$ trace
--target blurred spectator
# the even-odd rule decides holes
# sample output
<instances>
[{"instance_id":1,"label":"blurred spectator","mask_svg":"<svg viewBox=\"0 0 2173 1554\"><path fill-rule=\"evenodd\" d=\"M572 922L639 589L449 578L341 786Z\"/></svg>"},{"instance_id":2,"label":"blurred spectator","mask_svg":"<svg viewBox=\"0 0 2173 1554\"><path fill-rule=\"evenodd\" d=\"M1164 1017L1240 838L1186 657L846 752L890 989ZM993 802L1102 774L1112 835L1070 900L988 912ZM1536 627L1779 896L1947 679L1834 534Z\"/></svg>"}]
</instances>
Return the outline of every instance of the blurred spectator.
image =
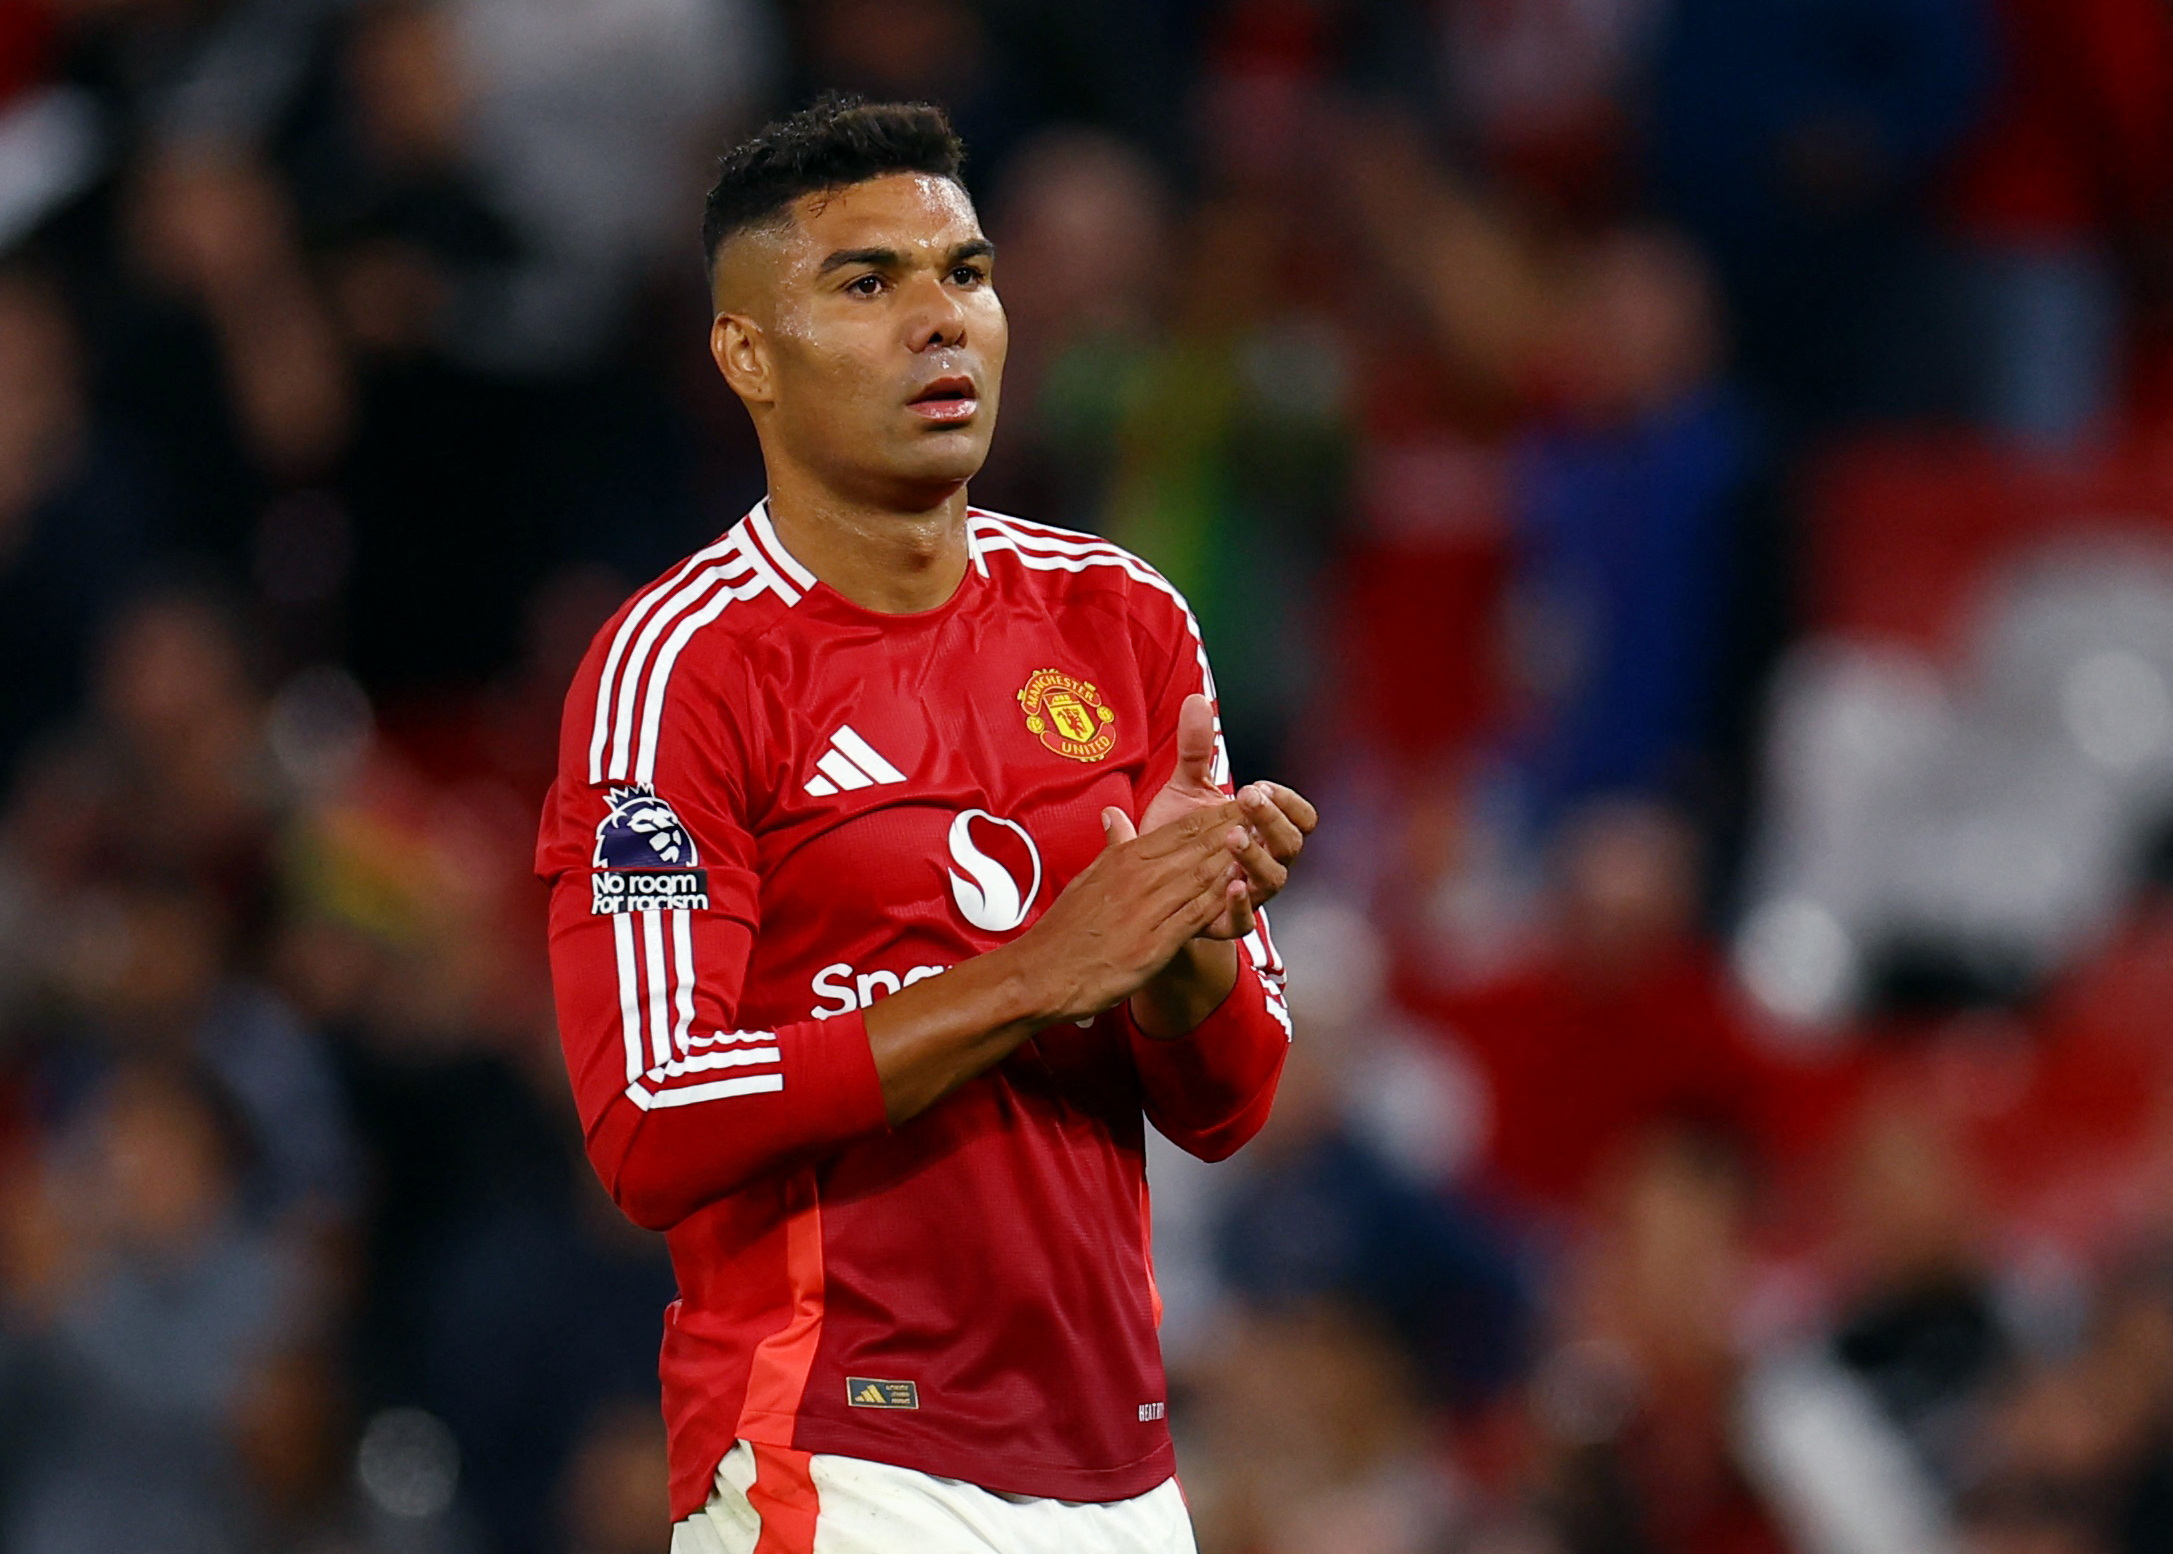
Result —
<instances>
[{"instance_id":1,"label":"blurred spectator","mask_svg":"<svg viewBox=\"0 0 2173 1554\"><path fill-rule=\"evenodd\" d=\"M1524 418L1492 480L1508 571L1493 602L1510 673L1497 695L1517 709L1513 740L1534 824L1542 828L1582 797L1619 788L1708 789L1726 682L1720 668L1738 630L1727 598L1746 584L1747 502L1762 454L1753 420L1722 374L1720 322L1703 262L1679 236L1615 224L1587 232L1545 226L1461 183L1392 123L1358 121L1348 146L1357 212L1385 270L1427 315L1443 356L1482 405ZM1408 658L1388 671L1407 683L1427 676ZM1410 683L1404 704L1424 694Z\"/></svg>"},{"instance_id":2,"label":"blurred spectator","mask_svg":"<svg viewBox=\"0 0 2173 1554\"><path fill-rule=\"evenodd\" d=\"M1743 587L1744 498L1758 458L1756 434L1734 393L1718 379L1718 327L1702 265L1684 244L1664 234L1621 232L1602 240L1590 255L1561 338L1579 343L1553 366L1566 414L1525 441L1518 473L1522 565L1517 583L1521 656L1537 699L1537 746L1530 754L1535 816L1542 823L1589 795L1626 788L1687 793L1709 784L1730 620L1728 594Z\"/></svg>"},{"instance_id":3,"label":"blurred spectator","mask_svg":"<svg viewBox=\"0 0 2173 1554\"><path fill-rule=\"evenodd\" d=\"M335 19L353 0L48 0L67 31L73 72L92 81L131 145L231 152L263 149L295 111Z\"/></svg>"},{"instance_id":4,"label":"blurred spectator","mask_svg":"<svg viewBox=\"0 0 2173 1554\"><path fill-rule=\"evenodd\" d=\"M976 500L1091 531L1107 522L1120 420L1129 383L1145 370L1168 298L1176 235L1171 229L1171 197L1158 170L1139 151L1111 135L1079 127L1061 127L1037 137L1018 152L989 202L988 227L1002 246L1001 292L1014 337L1005 372L1005 435L992 450L991 466L975 482Z\"/></svg>"},{"instance_id":5,"label":"blurred spectator","mask_svg":"<svg viewBox=\"0 0 2173 1554\"><path fill-rule=\"evenodd\" d=\"M243 1433L254 1394L283 1348L309 1342L314 1318L304 1263L242 1216L236 1193L250 1147L246 1130L215 1089L184 1066L154 1062L118 1068L85 1105L14 1207L8 1289L14 1355L7 1547L29 1551L85 1551L123 1546L202 1553L250 1548L265 1530L246 1480Z\"/></svg>"},{"instance_id":6,"label":"blurred spectator","mask_svg":"<svg viewBox=\"0 0 2173 1554\"><path fill-rule=\"evenodd\" d=\"M1695 1125L1759 1151L1790 1148L1807 1076L1794 1074L1753 1043L1717 957L1697 933L1699 875L1696 838L1679 816L1646 802L1612 801L1593 805L1566 823L1557 845L1554 907L1545 940L1527 962L1495 978L1461 989L1428 989L1421 977L1405 992L1411 1006L1469 1051L1487 1080L1491 1125L1486 1157L1488 1180L1528 1212L1572 1213L1621 1154L1659 1127Z\"/></svg>"},{"instance_id":7,"label":"blurred spectator","mask_svg":"<svg viewBox=\"0 0 2173 1554\"><path fill-rule=\"evenodd\" d=\"M2166 776L2173 768L2173 569L2158 542L2107 536L2053 541L1983 579L1964 666L1954 675L1898 646L1807 642L1776 679L1769 731L1772 796L1739 951L1749 986L1774 1013L1816 1026L1862 1008L2016 1003L2105 939L2166 809Z\"/></svg>"},{"instance_id":8,"label":"blurred spectator","mask_svg":"<svg viewBox=\"0 0 2173 1554\"><path fill-rule=\"evenodd\" d=\"M99 424L89 404L78 335L58 287L43 273L21 266L0 268L0 656L10 667L0 679L0 794L6 794L32 737L50 732L70 714L86 690L89 661L115 603L138 587L164 539L163 493L139 442L115 427Z\"/></svg>"},{"instance_id":9,"label":"blurred spectator","mask_svg":"<svg viewBox=\"0 0 2173 1554\"><path fill-rule=\"evenodd\" d=\"M569 1469L564 1493L567 1554L650 1554L664 1536L668 1518L667 1499L662 1489L666 1476L663 1429L655 1411L632 1401L600 1410L585 1432Z\"/></svg>"},{"instance_id":10,"label":"blurred spectator","mask_svg":"<svg viewBox=\"0 0 2173 1554\"><path fill-rule=\"evenodd\" d=\"M247 1119L254 1143L248 1170L237 1173L242 1206L261 1219L320 1224L345 1214L355 1193L354 1164L343 1102L323 1050L286 1007L264 989L232 975L234 923L212 896L196 888L131 884L88 888L69 901L58 948L64 988L86 1023L53 1079L66 1091L68 1056L94 1053L111 1060L141 1055L185 1056L216 1080L227 1102Z\"/></svg>"},{"instance_id":11,"label":"blurred spectator","mask_svg":"<svg viewBox=\"0 0 2173 1554\"><path fill-rule=\"evenodd\" d=\"M348 755L314 793L287 855L287 913L274 953L281 982L331 1037L335 1061L373 1172L360 1218L358 1284L349 1336L358 1408L397 1420L423 1409L459 1460L454 1521L473 1517L496 1547L555 1547L557 1521L577 1503L603 1539L654 1509L624 1501L628 1453L619 1412L632 1397L654 1409L654 1358L673 1285L661 1241L618 1220L571 1149L577 1138L561 1088L535 951L542 924L510 861L527 853L537 766L548 767L555 718L523 698L547 695L523 675L488 696L410 708L397 745L364 722ZM578 574L538 603L531 675L556 676L595 624L595 579ZM592 1416L608 1440L586 1440Z\"/></svg>"},{"instance_id":12,"label":"blurred spectator","mask_svg":"<svg viewBox=\"0 0 2173 1554\"><path fill-rule=\"evenodd\" d=\"M1187 1470L1187 1493L1202 1554L1417 1554L1446 1545L1458 1526L1461 1496L1455 1479L1431 1450L1421 1398L1394 1345L1352 1311L1333 1303L1244 1319L1233 1326L1194 1402L1198 1467Z\"/></svg>"},{"instance_id":13,"label":"blurred spectator","mask_svg":"<svg viewBox=\"0 0 2173 1554\"><path fill-rule=\"evenodd\" d=\"M426 1357L429 1399L461 1440L470 1501L509 1547L545 1547L570 1490L586 1525L575 1525L573 1536L627 1542L637 1530L653 1546L664 1520L657 1478L636 1479L658 1459L653 1379L664 1310L677 1294L661 1241L624 1223L586 1176L559 1175L547 1197L529 1183L523 1205L507 1194L474 1202L463 1222L450 1225L432 1274ZM644 1409L639 1431L626 1416L638 1405Z\"/></svg>"},{"instance_id":14,"label":"blurred spectator","mask_svg":"<svg viewBox=\"0 0 2173 1554\"><path fill-rule=\"evenodd\" d=\"M485 370L521 374L562 372L581 366L613 343L649 266L675 246L680 214L701 186L699 151L739 124L774 70L768 14L757 0L447 0L443 8L453 60L427 66L449 74L460 122L466 156L487 202L514 232L520 258L477 294L457 299L447 342L456 359Z\"/></svg>"},{"instance_id":15,"label":"blurred spectator","mask_svg":"<svg viewBox=\"0 0 2173 1554\"><path fill-rule=\"evenodd\" d=\"M251 681L238 625L215 592L184 584L143 594L112 619L97 664L91 715L53 744L26 775L7 819L16 861L49 893L145 872L185 878L212 892L224 910L246 924L264 907L279 794L264 742L263 703Z\"/></svg>"},{"instance_id":16,"label":"blurred spectator","mask_svg":"<svg viewBox=\"0 0 2173 1554\"><path fill-rule=\"evenodd\" d=\"M1942 383L1951 336L1941 322L1927 193L1979 114L1990 76L1991 19L1975 0L1675 0L1658 27L1648 108L1649 171L1659 205L1699 239L1723 280L1746 379L1791 426L1937 411L1949 392Z\"/></svg>"},{"instance_id":17,"label":"blurred spectator","mask_svg":"<svg viewBox=\"0 0 2173 1554\"><path fill-rule=\"evenodd\" d=\"M1967 340L1976 346L1970 412L1990 428L2057 448L2104 429L2122 396L2130 310L2139 295L2162 307L2169 214L2173 216L2173 18L2149 0L2090 0L2086 3L2004 0L1998 5L1999 83L1990 112L1956 175L1954 199L1965 252L1961 277Z\"/></svg>"},{"instance_id":18,"label":"blurred spectator","mask_svg":"<svg viewBox=\"0 0 2173 1554\"><path fill-rule=\"evenodd\" d=\"M53 212L77 196L99 172L103 154L97 109L88 94L54 82L54 18L41 0L20 0L0 14L0 257L38 228Z\"/></svg>"},{"instance_id":19,"label":"blurred spectator","mask_svg":"<svg viewBox=\"0 0 2173 1554\"><path fill-rule=\"evenodd\" d=\"M1750 1183L1730 1146L1704 1132L1656 1126L1641 1134L1608 1186L1597 1234L1569 1284L1559 1348L1540 1364L1534 1392L1544 1446L1543 1505L1568 1549L1659 1548L1690 1554L1779 1554L1788 1548L1769 1508L1752 1482L1735 1429L1740 1362L1731 1342L1732 1315L1743 1296L1749 1253Z\"/></svg>"},{"instance_id":20,"label":"blurred spectator","mask_svg":"<svg viewBox=\"0 0 2173 1554\"><path fill-rule=\"evenodd\" d=\"M1623 165L1635 84L1653 28L1666 8L1662 0L1451 0L1438 8L1447 63L1448 98L1453 118L1477 146L1487 168L1548 209L1588 219L1621 206L1626 178Z\"/></svg>"},{"instance_id":21,"label":"blurred spectator","mask_svg":"<svg viewBox=\"0 0 2173 1554\"><path fill-rule=\"evenodd\" d=\"M698 266L674 214L699 205L702 155L740 123L775 69L769 12L751 0L567 0L544 7L491 0L366 7L345 56L351 138L313 194L331 244L332 295L364 366L362 431L339 487L353 545L346 597L354 662L373 690L480 685L512 658L527 593L559 563L589 559L644 577L703 540L707 494L694 491L687 408L671 402L630 334L655 312L694 340L706 311Z\"/></svg>"},{"instance_id":22,"label":"blurred spectator","mask_svg":"<svg viewBox=\"0 0 2173 1554\"><path fill-rule=\"evenodd\" d=\"M2173 1304L2162 1269L2137 1268L2106 1289L2087 1342L2074 1353L2041 1365L2017 1381L2001 1404L1964 1505L1975 1547L1997 1554L2011 1550L2070 1549L2135 1554L2162 1546L2173 1529L2173 1465L2168 1432L2173 1423Z\"/></svg>"},{"instance_id":23,"label":"blurred spectator","mask_svg":"<svg viewBox=\"0 0 2173 1554\"><path fill-rule=\"evenodd\" d=\"M1279 1091L1277 1115L1221 1209L1216 1235L1221 1275L1233 1297L1255 1311L1288 1313L1326 1302L1344 1307L1392 1335L1415 1360L1434 1406L1477 1406L1512 1377L1520 1361L1525 1299L1509 1245L1475 1211L1413 1174L1376 1142L1385 1118L1355 1113L1352 1079L1367 1059L1347 1030L1307 1021L1305 1046L1295 1045Z\"/></svg>"},{"instance_id":24,"label":"blurred spectator","mask_svg":"<svg viewBox=\"0 0 2173 1554\"><path fill-rule=\"evenodd\" d=\"M297 481L326 473L342 449L352 425L351 386L326 309L304 266L289 200L269 168L251 158L186 149L167 152L148 165L132 190L129 214L134 263L155 294L196 314L213 342L244 447L264 474L276 481Z\"/></svg>"},{"instance_id":25,"label":"blurred spectator","mask_svg":"<svg viewBox=\"0 0 2173 1554\"><path fill-rule=\"evenodd\" d=\"M1848 1244L1843 1253L1854 1288L1832 1343L1841 1366L1858 1377L1942 1485L1951 1486L1965 1474L1973 1411L2002 1378L2012 1349L1984 1257L1981 1204L1965 1161L1924 1107L1890 1103L1868 1110L1849 1154L1839 1207Z\"/></svg>"},{"instance_id":26,"label":"blurred spectator","mask_svg":"<svg viewBox=\"0 0 2173 1554\"><path fill-rule=\"evenodd\" d=\"M1106 511L1094 528L1150 559L1188 597L1213 656L1238 771L1267 770L1315 693L1323 643L1312 628L1309 581L1323 573L1348 451L1351 364L1339 292L1323 283L1335 261L1325 234L1302 218L1325 100L1319 60L1257 62L1241 42L1203 87L1206 116L1202 136L1208 192L1170 242L1165 295L1153 297L1136 270L1130 309L1135 317L1158 303L1162 334L1155 348L1067 385L1067 400L1043 402L1078 426L1111 429ZM1247 119L1248 104L1271 111Z\"/></svg>"}]
</instances>

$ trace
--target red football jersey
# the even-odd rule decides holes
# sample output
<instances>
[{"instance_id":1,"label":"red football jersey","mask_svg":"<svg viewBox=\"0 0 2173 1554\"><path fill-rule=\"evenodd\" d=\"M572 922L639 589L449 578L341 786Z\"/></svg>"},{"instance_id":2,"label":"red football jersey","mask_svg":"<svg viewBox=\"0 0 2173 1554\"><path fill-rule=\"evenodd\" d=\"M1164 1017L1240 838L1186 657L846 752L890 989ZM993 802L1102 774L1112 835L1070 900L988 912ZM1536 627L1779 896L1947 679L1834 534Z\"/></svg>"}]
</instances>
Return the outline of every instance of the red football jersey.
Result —
<instances>
[{"instance_id":1,"label":"red football jersey","mask_svg":"<svg viewBox=\"0 0 2173 1554\"><path fill-rule=\"evenodd\" d=\"M1221 1159L1264 1121L1289 1040L1279 966L1264 928L1242 943L1237 989L1196 1032L1173 1042L1146 1039L1121 1007L1083 1027L1056 1026L903 1127L888 1128L861 1012L874 999L1011 940L1102 847L1105 805L1137 816L1172 774L1180 704L1213 684L1191 612L1156 572L1113 544L976 510L969 515L971 566L951 601L926 613L887 616L852 605L790 557L761 508L635 598L598 635L567 702L559 775L543 816L537 869L552 884L551 951L562 1038L593 1165L625 1213L667 1233L681 1295L668 1311L661 1363L676 1519L697 1510L733 1441L874 1459L1008 1493L1101 1502L1145 1493L1173 1472L1149 1244L1142 1115L1192 1153Z\"/></svg>"}]
</instances>

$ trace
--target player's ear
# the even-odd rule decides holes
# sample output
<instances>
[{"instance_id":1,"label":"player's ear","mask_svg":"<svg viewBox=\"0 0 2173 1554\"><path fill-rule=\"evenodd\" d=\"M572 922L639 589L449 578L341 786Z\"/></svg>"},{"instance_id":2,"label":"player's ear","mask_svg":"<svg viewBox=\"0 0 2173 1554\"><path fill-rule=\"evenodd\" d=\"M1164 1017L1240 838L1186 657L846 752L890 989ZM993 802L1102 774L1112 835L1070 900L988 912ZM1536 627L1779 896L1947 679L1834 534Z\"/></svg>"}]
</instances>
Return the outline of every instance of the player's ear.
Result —
<instances>
[{"instance_id":1,"label":"player's ear","mask_svg":"<svg viewBox=\"0 0 2173 1554\"><path fill-rule=\"evenodd\" d=\"M745 314L718 313L713 320L710 343L713 359L729 386L742 400L766 404L771 398L770 363L766 340L759 325Z\"/></svg>"}]
</instances>

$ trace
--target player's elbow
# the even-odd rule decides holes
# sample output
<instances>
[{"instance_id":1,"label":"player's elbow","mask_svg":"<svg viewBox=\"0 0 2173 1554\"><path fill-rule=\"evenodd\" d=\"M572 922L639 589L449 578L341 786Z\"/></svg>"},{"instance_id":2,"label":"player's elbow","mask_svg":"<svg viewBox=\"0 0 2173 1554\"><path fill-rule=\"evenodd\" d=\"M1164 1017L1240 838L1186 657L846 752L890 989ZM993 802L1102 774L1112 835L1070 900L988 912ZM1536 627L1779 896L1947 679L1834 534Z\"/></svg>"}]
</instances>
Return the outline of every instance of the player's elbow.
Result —
<instances>
[{"instance_id":1,"label":"player's elbow","mask_svg":"<svg viewBox=\"0 0 2173 1554\"><path fill-rule=\"evenodd\" d=\"M653 1117L645 1117L620 1149L608 1157L592 1148L592 1161L616 1205L629 1220L647 1230L665 1232L714 1203L779 1168L784 1160L760 1149L720 1148L716 1129L657 1129Z\"/></svg>"},{"instance_id":2,"label":"player's elbow","mask_svg":"<svg viewBox=\"0 0 2173 1554\"><path fill-rule=\"evenodd\" d=\"M1250 1140L1252 1133L1235 1130L1220 1130L1197 1136L1187 1144L1187 1152L1207 1163L1219 1163L1230 1158Z\"/></svg>"},{"instance_id":3,"label":"player's elbow","mask_svg":"<svg viewBox=\"0 0 2173 1554\"><path fill-rule=\"evenodd\" d=\"M665 1232L674 1228L715 1196L698 1184L687 1160L652 1132L638 1125L631 1137L622 1139L617 1148L601 1148L592 1140L590 1161L617 1208L633 1223L648 1231Z\"/></svg>"},{"instance_id":4,"label":"player's elbow","mask_svg":"<svg viewBox=\"0 0 2173 1554\"><path fill-rule=\"evenodd\" d=\"M631 1157L606 1183L615 1204L632 1223L648 1231L667 1232L689 1217L699 1207L682 1185L664 1173L647 1168Z\"/></svg>"},{"instance_id":5,"label":"player's elbow","mask_svg":"<svg viewBox=\"0 0 2173 1554\"><path fill-rule=\"evenodd\" d=\"M1265 1120L1267 1107L1263 1104L1256 1115L1250 1111L1216 1126L1191 1130L1172 1140L1188 1153L1207 1163L1219 1163L1233 1156L1258 1133Z\"/></svg>"},{"instance_id":6,"label":"player's elbow","mask_svg":"<svg viewBox=\"0 0 2173 1554\"><path fill-rule=\"evenodd\" d=\"M1236 1106L1216 1117L1205 1118L1195 1115L1180 1122L1155 1116L1156 1125L1174 1144L1195 1157L1209 1163L1218 1163L1234 1155L1260 1132L1270 1115L1280 1066L1276 1074Z\"/></svg>"}]
</instances>

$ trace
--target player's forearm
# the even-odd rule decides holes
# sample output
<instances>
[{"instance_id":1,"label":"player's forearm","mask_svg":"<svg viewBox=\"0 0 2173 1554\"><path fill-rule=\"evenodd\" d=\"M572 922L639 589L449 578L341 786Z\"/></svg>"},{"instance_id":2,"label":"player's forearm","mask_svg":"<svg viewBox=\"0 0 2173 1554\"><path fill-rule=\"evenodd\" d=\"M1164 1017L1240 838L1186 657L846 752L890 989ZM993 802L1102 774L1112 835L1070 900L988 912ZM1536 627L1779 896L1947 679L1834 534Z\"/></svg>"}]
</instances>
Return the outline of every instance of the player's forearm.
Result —
<instances>
[{"instance_id":1,"label":"player's forearm","mask_svg":"<svg viewBox=\"0 0 2173 1554\"><path fill-rule=\"evenodd\" d=\"M1231 994L1182 1040L1159 1039L1140 1028L1134 1003L1130 1019L1132 1056L1140 1078L1145 1109L1159 1131L1181 1148L1207 1161L1226 1158L1255 1134L1267 1118L1288 1046L1287 1026L1281 1013L1281 991L1272 976L1241 969Z\"/></svg>"},{"instance_id":2,"label":"player's forearm","mask_svg":"<svg viewBox=\"0 0 2173 1554\"><path fill-rule=\"evenodd\" d=\"M893 1127L904 1122L997 1063L1039 1030L1058 1021L1060 1013L1016 944L978 956L875 1002L865 1013L867 1036L882 1088L886 1112Z\"/></svg>"},{"instance_id":3,"label":"player's forearm","mask_svg":"<svg viewBox=\"0 0 2173 1554\"><path fill-rule=\"evenodd\" d=\"M1193 1031L1223 1003L1237 983L1238 957L1235 943L1197 938L1189 941L1168 965L1148 980L1130 999L1131 1017L1143 1034L1161 1040L1175 1040Z\"/></svg>"},{"instance_id":4,"label":"player's forearm","mask_svg":"<svg viewBox=\"0 0 2173 1554\"><path fill-rule=\"evenodd\" d=\"M1001 1060L1037 1031L1052 1024L1096 1015L1133 996L1185 957L1187 945L1245 894L1245 874L1232 855L1246 833L1230 825L1238 813L1234 803L1202 809L1143 838L1116 840L1064 888L1048 911L1020 938L880 1000L866 1012L866 1029L891 1124L900 1124ZM1172 977L1173 1019L1204 996L1205 982L1187 968Z\"/></svg>"}]
</instances>

